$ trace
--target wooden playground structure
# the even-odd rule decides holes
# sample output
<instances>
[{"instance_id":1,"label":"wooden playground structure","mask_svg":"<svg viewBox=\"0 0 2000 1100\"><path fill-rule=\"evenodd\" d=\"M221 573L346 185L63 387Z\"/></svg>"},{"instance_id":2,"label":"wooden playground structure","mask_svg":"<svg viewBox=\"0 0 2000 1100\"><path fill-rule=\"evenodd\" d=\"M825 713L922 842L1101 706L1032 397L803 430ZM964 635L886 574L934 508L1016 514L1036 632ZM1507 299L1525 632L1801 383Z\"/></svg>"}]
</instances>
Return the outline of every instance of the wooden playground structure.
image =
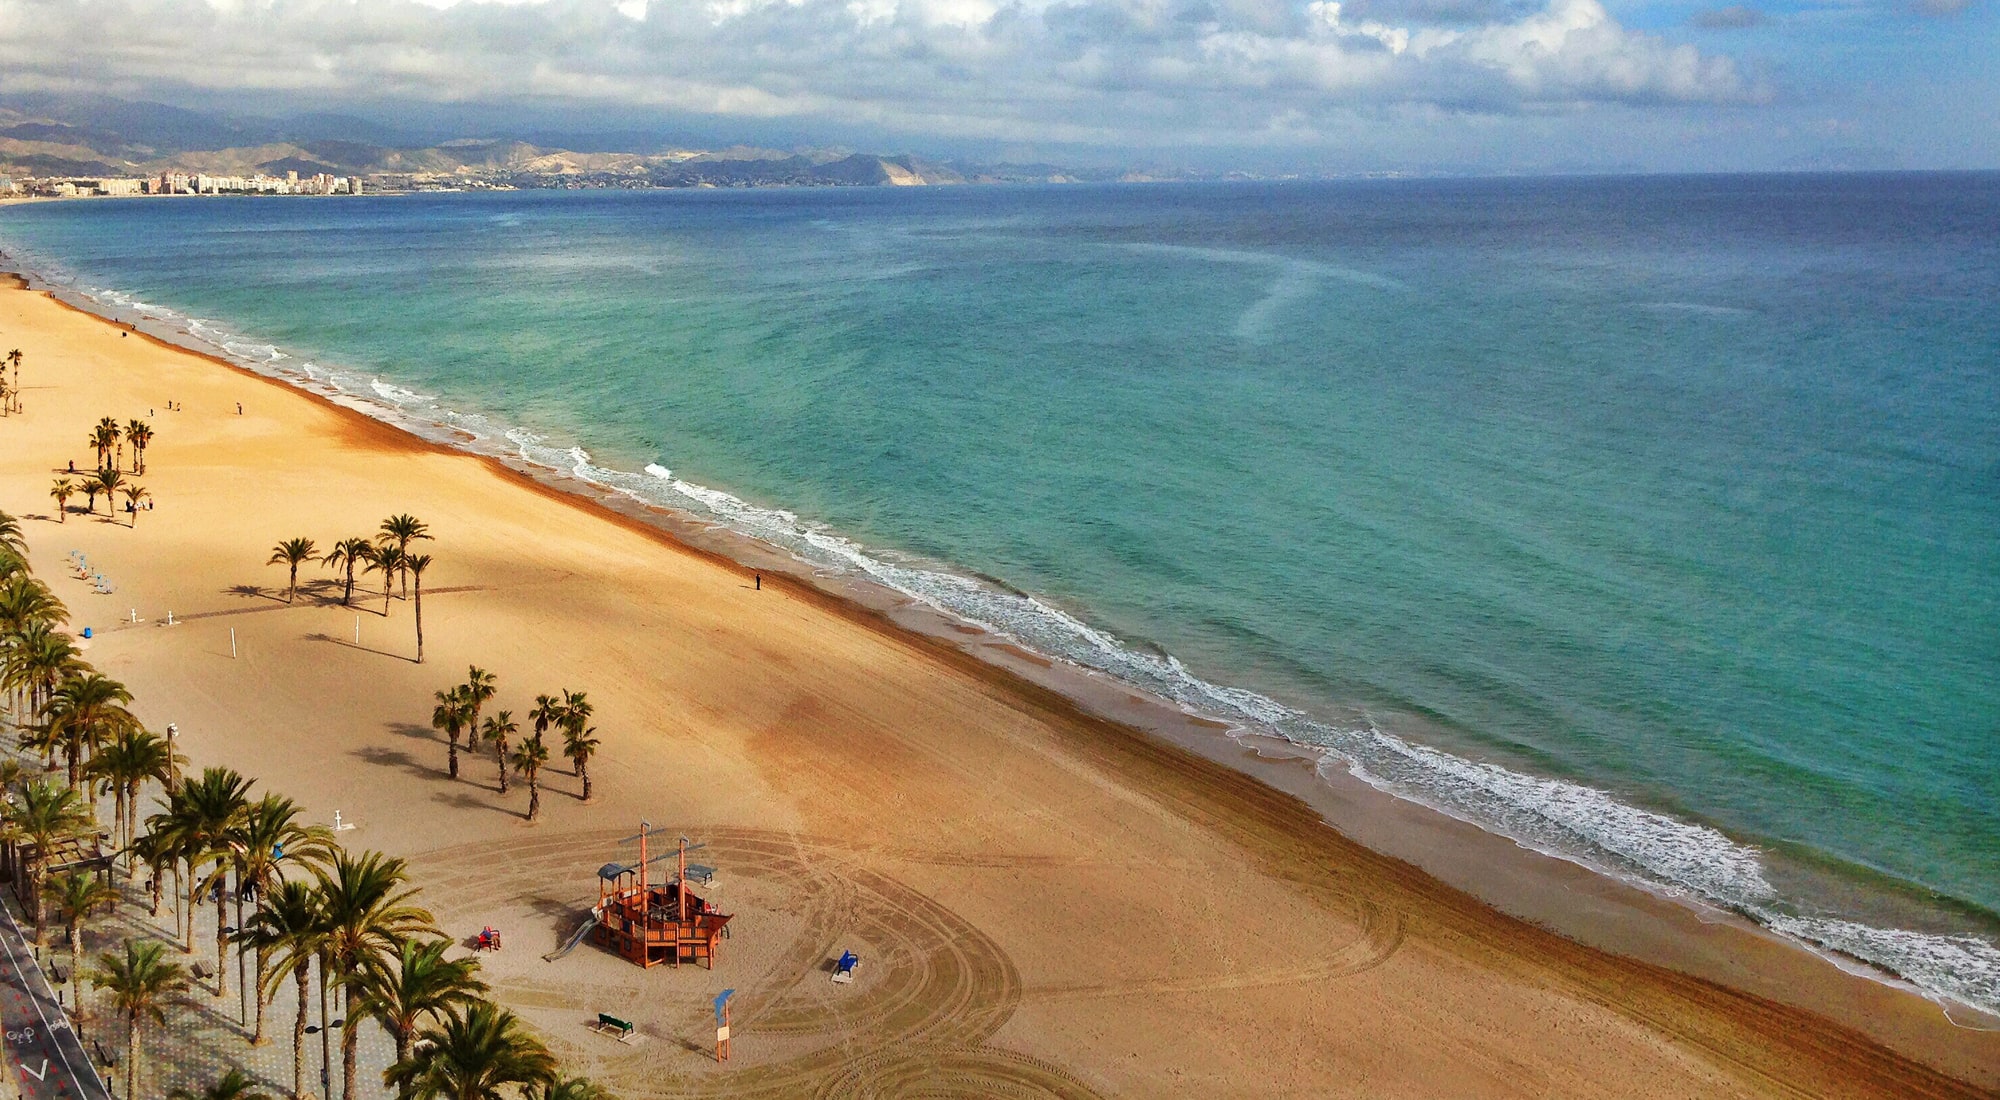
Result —
<instances>
[{"instance_id":1,"label":"wooden playground structure","mask_svg":"<svg viewBox=\"0 0 2000 1100\"><path fill-rule=\"evenodd\" d=\"M705 845L689 845L689 837L679 837L676 852L649 857L648 841L657 831L642 820L640 833L624 842L638 841L640 857L636 863L606 863L598 872L600 895L589 920L555 957L559 957L586 934L599 945L644 968L664 964L699 963L713 969L731 917L688 889L689 881L713 881L713 868L687 865L687 853ZM675 875L663 882L649 881L648 865L671 857L678 861Z\"/></svg>"}]
</instances>

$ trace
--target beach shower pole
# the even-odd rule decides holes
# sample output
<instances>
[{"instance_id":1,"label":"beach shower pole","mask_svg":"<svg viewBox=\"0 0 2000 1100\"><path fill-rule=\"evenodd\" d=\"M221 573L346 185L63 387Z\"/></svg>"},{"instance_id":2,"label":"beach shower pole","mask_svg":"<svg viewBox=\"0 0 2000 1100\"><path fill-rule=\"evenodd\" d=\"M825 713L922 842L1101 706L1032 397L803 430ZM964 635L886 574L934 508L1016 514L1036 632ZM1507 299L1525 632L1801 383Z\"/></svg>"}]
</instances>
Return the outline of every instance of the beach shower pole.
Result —
<instances>
[{"instance_id":1,"label":"beach shower pole","mask_svg":"<svg viewBox=\"0 0 2000 1100\"><path fill-rule=\"evenodd\" d=\"M355 621L355 645L359 646L360 642L361 622L361 617L357 615Z\"/></svg>"},{"instance_id":2,"label":"beach shower pole","mask_svg":"<svg viewBox=\"0 0 2000 1100\"><path fill-rule=\"evenodd\" d=\"M232 654L232 659L237 659L238 653L236 635L234 628L230 628L230 634Z\"/></svg>"}]
</instances>

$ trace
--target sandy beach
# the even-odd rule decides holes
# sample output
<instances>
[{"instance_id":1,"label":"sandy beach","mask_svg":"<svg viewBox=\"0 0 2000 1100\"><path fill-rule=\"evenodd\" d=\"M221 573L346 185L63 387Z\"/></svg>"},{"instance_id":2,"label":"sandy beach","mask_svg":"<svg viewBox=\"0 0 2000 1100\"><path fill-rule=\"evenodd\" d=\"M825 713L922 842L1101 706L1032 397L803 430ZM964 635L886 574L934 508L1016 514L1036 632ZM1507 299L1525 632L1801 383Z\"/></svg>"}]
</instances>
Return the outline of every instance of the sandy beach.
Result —
<instances>
[{"instance_id":1,"label":"sandy beach","mask_svg":"<svg viewBox=\"0 0 2000 1100\"><path fill-rule=\"evenodd\" d=\"M299 800L316 821L354 823L342 841L409 857L443 928L461 938L489 924L505 930L509 949L484 960L498 999L533 1023L565 1062L628 1097L861 1095L1519 1097L1937 1097L1989 1095L2000 1086L2000 1034L1958 1028L1934 1005L1727 920L1711 919L1366 790L1324 786L1297 762L1263 759L1198 727L1140 729L1073 705L1025 655L1010 672L884 614L683 544L666 527L526 478L497 461L438 447L270 380L137 335L31 290L0 289L0 344L23 351L24 412L0 420L0 508L22 517L39 571L92 634L88 659L130 686L150 727L174 724L196 765L226 763ZM595 873L643 819L703 842L734 929L717 968L641 971L592 948L542 961L595 899ZM541 821L525 821L526 791L497 792L493 759L469 755L455 783L430 718L433 692L461 681L471 663L498 675L497 707L523 718L538 693L587 691L603 743L588 805L564 765L548 770ZM428 521L424 662L417 663L412 607L366 577L348 608L334 573L312 566L295 603L268 555L280 538L365 535L399 511ZM149 420L148 512L57 516L47 490L69 461L91 465L86 431L103 416ZM734 1060L711 1059L710 998L736 988ZM583 1027L600 1010L633 1019L645 1039L621 1046ZM117 587L101 596L60 566L77 548ZM865 960L852 986L832 985L825 966L845 947Z\"/></svg>"}]
</instances>

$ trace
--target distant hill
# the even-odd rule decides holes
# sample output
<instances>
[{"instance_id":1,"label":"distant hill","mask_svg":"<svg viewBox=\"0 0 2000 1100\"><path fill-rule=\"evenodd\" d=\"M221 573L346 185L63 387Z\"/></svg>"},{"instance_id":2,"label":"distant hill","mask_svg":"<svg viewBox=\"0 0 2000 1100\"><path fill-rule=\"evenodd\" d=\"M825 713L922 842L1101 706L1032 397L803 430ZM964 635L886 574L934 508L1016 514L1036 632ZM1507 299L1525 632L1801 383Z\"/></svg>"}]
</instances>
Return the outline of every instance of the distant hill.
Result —
<instances>
[{"instance_id":1,"label":"distant hill","mask_svg":"<svg viewBox=\"0 0 2000 1100\"><path fill-rule=\"evenodd\" d=\"M25 95L0 98L0 176L151 176L167 171L229 175L362 175L381 189L492 186L555 188L630 187L882 186L1121 178L1121 171L1084 172L1053 167L939 163L911 156L819 148L784 150L742 145L713 149L677 147L628 133L629 149L605 149L602 135L585 141L583 150L501 136L472 136L426 142L369 120L334 114L309 114L283 119L246 118L94 96Z\"/></svg>"}]
</instances>

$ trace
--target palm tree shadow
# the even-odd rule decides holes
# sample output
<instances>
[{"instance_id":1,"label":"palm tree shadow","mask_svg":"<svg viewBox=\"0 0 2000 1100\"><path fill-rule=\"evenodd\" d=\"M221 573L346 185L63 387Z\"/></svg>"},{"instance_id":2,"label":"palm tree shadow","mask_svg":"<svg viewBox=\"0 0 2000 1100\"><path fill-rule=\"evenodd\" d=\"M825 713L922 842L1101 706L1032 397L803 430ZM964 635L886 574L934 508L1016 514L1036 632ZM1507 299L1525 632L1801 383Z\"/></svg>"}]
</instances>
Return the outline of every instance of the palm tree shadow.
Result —
<instances>
[{"instance_id":1,"label":"palm tree shadow","mask_svg":"<svg viewBox=\"0 0 2000 1100\"><path fill-rule=\"evenodd\" d=\"M259 585L251 584L238 584L226 589L228 593L242 597L251 598L261 597L281 604L288 603L283 598Z\"/></svg>"},{"instance_id":2,"label":"palm tree shadow","mask_svg":"<svg viewBox=\"0 0 2000 1100\"><path fill-rule=\"evenodd\" d=\"M411 663L418 663L415 658L359 644L321 632L315 632L305 636L307 640L328 643L377 655L407 661Z\"/></svg>"},{"instance_id":3,"label":"palm tree shadow","mask_svg":"<svg viewBox=\"0 0 2000 1100\"><path fill-rule=\"evenodd\" d=\"M407 753L394 749L377 746L367 746L352 751L350 754L372 764L398 766L420 777L431 777L439 774L439 770L420 763Z\"/></svg>"},{"instance_id":4,"label":"palm tree shadow","mask_svg":"<svg viewBox=\"0 0 2000 1100\"><path fill-rule=\"evenodd\" d=\"M405 737L437 744L445 744L445 739L437 735L431 727L404 722L391 722L384 724L390 731ZM465 751L461 745L461 753Z\"/></svg>"},{"instance_id":5,"label":"palm tree shadow","mask_svg":"<svg viewBox=\"0 0 2000 1100\"><path fill-rule=\"evenodd\" d=\"M454 793L440 792L433 795L433 800L459 809L488 809L516 819L524 816L522 812L478 798L463 791Z\"/></svg>"}]
</instances>

